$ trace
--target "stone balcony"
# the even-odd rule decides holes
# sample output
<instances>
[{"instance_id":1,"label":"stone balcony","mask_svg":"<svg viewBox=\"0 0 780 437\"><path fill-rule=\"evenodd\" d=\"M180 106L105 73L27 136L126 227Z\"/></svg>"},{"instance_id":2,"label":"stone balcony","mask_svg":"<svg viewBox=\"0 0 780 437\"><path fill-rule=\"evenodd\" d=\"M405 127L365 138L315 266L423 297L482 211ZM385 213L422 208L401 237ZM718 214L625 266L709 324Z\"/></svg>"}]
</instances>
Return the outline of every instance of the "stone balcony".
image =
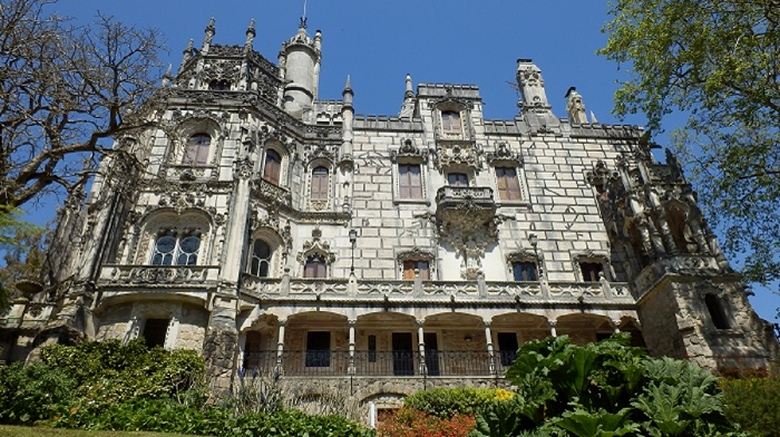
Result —
<instances>
[{"instance_id":1,"label":"stone balcony","mask_svg":"<svg viewBox=\"0 0 780 437\"><path fill-rule=\"evenodd\" d=\"M262 178L257 178L252 181L252 186L254 194L271 205L286 207L290 207L292 203L292 197L290 191L287 189L276 185Z\"/></svg>"},{"instance_id":2,"label":"stone balcony","mask_svg":"<svg viewBox=\"0 0 780 437\"><path fill-rule=\"evenodd\" d=\"M436 216L443 227L457 230L466 235L473 234L483 227L495 217L497 207L493 197L493 190L488 187L462 187L446 186L439 189L436 196Z\"/></svg>"}]
</instances>

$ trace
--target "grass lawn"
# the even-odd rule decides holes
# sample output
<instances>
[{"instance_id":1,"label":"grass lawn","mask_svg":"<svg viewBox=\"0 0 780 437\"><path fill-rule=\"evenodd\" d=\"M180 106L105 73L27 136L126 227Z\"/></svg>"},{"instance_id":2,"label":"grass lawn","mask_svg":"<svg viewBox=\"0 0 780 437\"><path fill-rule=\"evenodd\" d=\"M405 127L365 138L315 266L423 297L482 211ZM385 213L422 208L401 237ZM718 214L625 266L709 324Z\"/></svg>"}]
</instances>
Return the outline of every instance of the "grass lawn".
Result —
<instances>
[{"instance_id":1,"label":"grass lawn","mask_svg":"<svg viewBox=\"0 0 780 437\"><path fill-rule=\"evenodd\" d=\"M7 437L164 437L187 437L182 434L170 434L147 432L130 432L108 431L93 431L79 430L57 429L41 427L29 427L0 425L0 436Z\"/></svg>"}]
</instances>

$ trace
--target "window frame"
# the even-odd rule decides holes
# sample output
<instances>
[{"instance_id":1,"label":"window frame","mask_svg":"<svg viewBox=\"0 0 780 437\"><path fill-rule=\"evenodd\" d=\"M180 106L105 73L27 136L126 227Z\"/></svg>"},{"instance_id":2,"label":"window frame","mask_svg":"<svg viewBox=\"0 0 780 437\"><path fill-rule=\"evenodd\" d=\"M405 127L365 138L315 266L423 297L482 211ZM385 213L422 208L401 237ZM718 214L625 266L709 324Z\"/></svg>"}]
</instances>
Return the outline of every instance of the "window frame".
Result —
<instances>
[{"instance_id":1,"label":"window frame","mask_svg":"<svg viewBox=\"0 0 780 437\"><path fill-rule=\"evenodd\" d=\"M318 165L312 169L310 173L311 177L310 182L310 199L314 201L327 201L330 197L330 181L331 173L329 168L324 165ZM324 170L324 172L317 170Z\"/></svg>"},{"instance_id":2,"label":"window frame","mask_svg":"<svg viewBox=\"0 0 780 437\"><path fill-rule=\"evenodd\" d=\"M402 280L415 280L417 276L415 271L419 271L420 280L425 281L429 281L431 278L431 274L430 261L427 259L412 258L402 260ZM419 267L424 264L424 269Z\"/></svg>"},{"instance_id":3,"label":"window frame","mask_svg":"<svg viewBox=\"0 0 780 437\"><path fill-rule=\"evenodd\" d=\"M607 279L607 269L603 260L590 258L577 259L578 271L582 282L591 283L596 283L600 282L602 276ZM587 266L593 267L593 269L586 270Z\"/></svg>"},{"instance_id":4,"label":"window frame","mask_svg":"<svg viewBox=\"0 0 780 437\"><path fill-rule=\"evenodd\" d=\"M396 166L396 171L398 176L397 180L398 194L397 198L400 200L413 201L417 201L424 200L425 194L422 171L422 163L408 162L399 162ZM418 171L415 176L414 170Z\"/></svg>"},{"instance_id":5,"label":"window frame","mask_svg":"<svg viewBox=\"0 0 780 437\"><path fill-rule=\"evenodd\" d=\"M447 185L451 187L456 187L465 188L470 187L470 176L467 172L455 171L451 171L446 174Z\"/></svg>"},{"instance_id":6,"label":"window frame","mask_svg":"<svg viewBox=\"0 0 780 437\"><path fill-rule=\"evenodd\" d=\"M327 279L328 275L328 264L326 255L319 253L312 253L306 256L306 260L304 264L303 275L304 279ZM312 275L308 274L311 270ZM321 276L317 275L321 272Z\"/></svg>"},{"instance_id":7,"label":"window frame","mask_svg":"<svg viewBox=\"0 0 780 437\"><path fill-rule=\"evenodd\" d=\"M197 266L199 257L203 243L203 236L201 232L197 230L189 230L178 232L172 229L161 229L153 239L152 244L152 253L149 262L150 265L159 267L188 266ZM193 251L187 251L182 247L184 241L193 238L197 238L197 248ZM161 239L173 239L172 247L168 251L164 252L158 250ZM160 261L155 261L159 254L161 258ZM169 261L165 263L166 257L170 257ZM184 256L185 262L180 261Z\"/></svg>"},{"instance_id":8,"label":"window frame","mask_svg":"<svg viewBox=\"0 0 780 437\"><path fill-rule=\"evenodd\" d=\"M511 267L513 280L516 282L535 282L539 281L539 271L537 262L534 260L513 260L510 265ZM529 279L526 274L528 273L529 269L521 269L520 271L522 278L518 280L518 267L530 267L530 271L533 273L531 278Z\"/></svg>"},{"instance_id":9,"label":"window frame","mask_svg":"<svg viewBox=\"0 0 780 437\"><path fill-rule=\"evenodd\" d=\"M306 342L306 351L304 364L306 368L329 368L331 365L331 359L332 335L331 331L307 331ZM312 346L317 346L317 349L312 349ZM316 343L313 345L310 343ZM323 343L321 345L317 343Z\"/></svg>"},{"instance_id":10,"label":"window frame","mask_svg":"<svg viewBox=\"0 0 780 437\"><path fill-rule=\"evenodd\" d=\"M276 186L281 186L284 157L280 152L272 148L268 148L265 152L263 160L263 170L262 179ZM275 158L272 162L270 158Z\"/></svg>"},{"instance_id":11,"label":"window frame","mask_svg":"<svg viewBox=\"0 0 780 437\"><path fill-rule=\"evenodd\" d=\"M496 190L498 194L498 200L502 202L520 202L524 201L523 191L520 181L520 173L516 166L499 164L494 166L494 171L496 179ZM514 172L513 177L508 177L505 173L508 171ZM516 198L512 198L512 193L516 193ZM502 180L504 186L502 190ZM500 174L501 171L505 174Z\"/></svg>"},{"instance_id":12,"label":"window frame","mask_svg":"<svg viewBox=\"0 0 780 437\"><path fill-rule=\"evenodd\" d=\"M199 131L189 136L184 147L181 164L187 166L207 166L211 155L212 141L211 135L205 132ZM202 141L205 137L206 141Z\"/></svg>"},{"instance_id":13,"label":"window frame","mask_svg":"<svg viewBox=\"0 0 780 437\"><path fill-rule=\"evenodd\" d=\"M250 255L248 266L249 273L260 278L267 278L271 277L272 265L274 250L273 246L269 242L262 238L257 238L253 240ZM262 258L258 255L257 247L258 243L263 243L268 250L268 254L266 258ZM265 275L261 275L263 265L265 265L266 273ZM257 268L255 268L255 264L257 264Z\"/></svg>"}]
</instances>

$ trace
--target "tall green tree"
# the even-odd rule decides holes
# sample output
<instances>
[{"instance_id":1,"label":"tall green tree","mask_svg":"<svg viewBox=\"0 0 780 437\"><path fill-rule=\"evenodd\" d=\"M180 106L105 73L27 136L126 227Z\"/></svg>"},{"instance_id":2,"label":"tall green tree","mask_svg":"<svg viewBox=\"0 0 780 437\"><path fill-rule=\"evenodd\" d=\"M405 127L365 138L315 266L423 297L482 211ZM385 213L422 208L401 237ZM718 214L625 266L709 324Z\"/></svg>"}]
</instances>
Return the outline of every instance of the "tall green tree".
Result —
<instances>
[{"instance_id":1,"label":"tall green tree","mask_svg":"<svg viewBox=\"0 0 780 437\"><path fill-rule=\"evenodd\" d=\"M10 299L21 295L21 291L17 289L15 285L20 279L39 278L44 258L46 242L46 229L23 221L19 219L19 212L6 206L0 206L0 252L2 256L0 263L0 311L8 305Z\"/></svg>"},{"instance_id":2,"label":"tall green tree","mask_svg":"<svg viewBox=\"0 0 780 437\"><path fill-rule=\"evenodd\" d=\"M628 70L628 78L616 93L616 116L642 112L648 117L650 130L656 132L663 128L665 117L673 113L688 114L686 124L672 133L672 140L712 224L725 237L724 246L728 253L746 256L743 272L747 280L764 284L780 279L780 133L780 0L612 0L610 4L611 21L603 27L609 41L600 53Z\"/></svg>"}]
</instances>

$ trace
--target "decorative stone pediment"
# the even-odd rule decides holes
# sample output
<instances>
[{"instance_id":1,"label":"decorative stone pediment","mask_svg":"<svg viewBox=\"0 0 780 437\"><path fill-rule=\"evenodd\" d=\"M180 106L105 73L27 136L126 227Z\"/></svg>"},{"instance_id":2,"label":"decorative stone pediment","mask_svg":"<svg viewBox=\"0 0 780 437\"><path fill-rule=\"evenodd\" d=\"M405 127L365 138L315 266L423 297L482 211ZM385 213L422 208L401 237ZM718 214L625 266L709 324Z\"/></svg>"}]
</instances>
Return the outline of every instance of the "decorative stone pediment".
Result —
<instances>
[{"instance_id":1,"label":"decorative stone pediment","mask_svg":"<svg viewBox=\"0 0 780 437\"><path fill-rule=\"evenodd\" d=\"M487 152L485 155L488 163L501 162L510 162L518 166L523 164L523 158L521 153L512 151L509 145L505 142L501 142L496 145L496 150L493 152Z\"/></svg>"},{"instance_id":2,"label":"decorative stone pediment","mask_svg":"<svg viewBox=\"0 0 780 437\"><path fill-rule=\"evenodd\" d=\"M304 242L302 251L298 253L297 260L301 263L305 263L310 256L317 255L321 256L327 265L332 264L335 260L335 253L331 252L329 243L325 242L321 240L322 233L319 228L315 228L312 232L312 240Z\"/></svg>"},{"instance_id":3,"label":"decorative stone pediment","mask_svg":"<svg viewBox=\"0 0 780 437\"><path fill-rule=\"evenodd\" d=\"M325 160L332 164L332 163L337 161L339 146L335 145L330 146L325 144L312 144L304 147L304 161L308 164L315 160ZM328 166L332 168L332 165Z\"/></svg>"},{"instance_id":4,"label":"decorative stone pediment","mask_svg":"<svg viewBox=\"0 0 780 437\"><path fill-rule=\"evenodd\" d=\"M397 259L401 262L412 260L420 260L433 261L435 257L431 252L422 249L418 247L413 247L412 249L404 251L398 253Z\"/></svg>"},{"instance_id":5,"label":"decorative stone pediment","mask_svg":"<svg viewBox=\"0 0 780 437\"><path fill-rule=\"evenodd\" d=\"M522 249L521 250L509 253L506 256L507 265L515 262L531 261L536 262L537 260L537 255L533 251Z\"/></svg>"},{"instance_id":6,"label":"decorative stone pediment","mask_svg":"<svg viewBox=\"0 0 780 437\"><path fill-rule=\"evenodd\" d=\"M400 160L420 161L424 163L427 163L429 153L427 149L417 147L415 143L412 139L403 139L402 145L399 149L390 151L390 157L392 162L397 162Z\"/></svg>"}]
</instances>

